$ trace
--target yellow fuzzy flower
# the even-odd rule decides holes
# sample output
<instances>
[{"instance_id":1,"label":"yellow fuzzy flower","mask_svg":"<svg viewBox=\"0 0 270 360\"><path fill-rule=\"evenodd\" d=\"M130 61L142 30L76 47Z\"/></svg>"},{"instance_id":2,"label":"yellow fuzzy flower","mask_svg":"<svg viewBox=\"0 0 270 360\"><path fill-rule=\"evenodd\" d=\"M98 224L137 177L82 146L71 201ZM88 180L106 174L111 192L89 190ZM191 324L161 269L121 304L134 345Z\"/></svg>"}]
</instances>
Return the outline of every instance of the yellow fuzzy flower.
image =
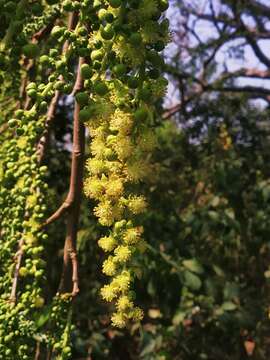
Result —
<instances>
[{"instance_id":1,"label":"yellow fuzzy flower","mask_svg":"<svg viewBox=\"0 0 270 360\"><path fill-rule=\"evenodd\" d=\"M134 146L130 138L121 135L116 137L116 140L113 145L113 148L117 154L120 160L122 160L122 161L130 157L134 152Z\"/></svg>"},{"instance_id":2,"label":"yellow fuzzy flower","mask_svg":"<svg viewBox=\"0 0 270 360\"><path fill-rule=\"evenodd\" d=\"M120 204L114 204L114 206L110 200L104 200L98 204L94 209L94 213L99 219L100 224L104 226L111 226L115 220L120 220L121 217L124 210L124 207Z\"/></svg>"},{"instance_id":3,"label":"yellow fuzzy flower","mask_svg":"<svg viewBox=\"0 0 270 360\"><path fill-rule=\"evenodd\" d=\"M96 156L98 159L102 159L104 155L104 152L106 148L105 140L99 137L97 137L93 139L91 145L91 151L92 155Z\"/></svg>"},{"instance_id":4,"label":"yellow fuzzy flower","mask_svg":"<svg viewBox=\"0 0 270 360\"><path fill-rule=\"evenodd\" d=\"M110 130L113 131L120 131L118 132L124 135L128 135L131 131L133 126L133 119L130 113L124 112L119 109L117 109L113 115L110 121Z\"/></svg>"},{"instance_id":5,"label":"yellow fuzzy flower","mask_svg":"<svg viewBox=\"0 0 270 360\"><path fill-rule=\"evenodd\" d=\"M121 245L117 247L114 252L115 256L115 261L117 262L124 263L128 261L131 257L132 252L131 251L129 247L124 245Z\"/></svg>"},{"instance_id":6,"label":"yellow fuzzy flower","mask_svg":"<svg viewBox=\"0 0 270 360\"><path fill-rule=\"evenodd\" d=\"M129 161L126 166L126 172L129 179L135 182L142 180L147 177L151 174L151 169L150 165L147 161L143 160L139 160L135 161L133 160L134 161Z\"/></svg>"},{"instance_id":7,"label":"yellow fuzzy flower","mask_svg":"<svg viewBox=\"0 0 270 360\"><path fill-rule=\"evenodd\" d=\"M131 66L137 66L141 64L144 60L144 56L145 52L143 47L140 48L140 51L136 48L129 44L123 36L119 36L119 38L113 43L113 47L112 48L119 57L122 58L126 57L129 61Z\"/></svg>"},{"instance_id":8,"label":"yellow fuzzy flower","mask_svg":"<svg viewBox=\"0 0 270 360\"><path fill-rule=\"evenodd\" d=\"M132 227L134 228L127 229L124 234L123 239L126 244L137 244L140 239L141 235L143 231L143 228L141 227Z\"/></svg>"},{"instance_id":9,"label":"yellow fuzzy flower","mask_svg":"<svg viewBox=\"0 0 270 360\"><path fill-rule=\"evenodd\" d=\"M108 195L110 197L120 197L122 194L124 190L124 188L122 179L118 178L110 178L106 187L106 195Z\"/></svg>"},{"instance_id":10,"label":"yellow fuzzy flower","mask_svg":"<svg viewBox=\"0 0 270 360\"><path fill-rule=\"evenodd\" d=\"M106 226L111 226L114 221L115 216L114 211L114 209L110 201L102 201L104 202L100 202L94 209L94 213L99 219L100 224Z\"/></svg>"},{"instance_id":11,"label":"yellow fuzzy flower","mask_svg":"<svg viewBox=\"0 0 270 360\"><path fill-rule=\"evenodd\" d=\"M117 268L112 256L111 256L106 260L104 262L102 268L103 273L109 276L112 276L116 274Z\"/></svg>"},{"instance_id":12,"label":"yellow fuzzy flower","mask_svg":"<svg viewBox=\"0 0 270 360\"><path fill-rule=\"evenodd\" d=\"M100 199L100 198L104 192L104 181L98 178L87 178L84 185L84 191L86 195L87 196L91 198L98 199L96 200Z\"/></svg>"},{"instance_id":13,"label":"yellow fuzzy flower","mask_svg":"<svg viewBox=\"0 0 270 360\"><path fill-rule=\"evenodd\" d=\"M131 275L129 271L125 270L124 269L121 274L115 277L111 284L116 291L118 291L125 292L129 290L129 288L131 280Z\"/></svg>"},{"instance_id":14,"label":"yellow fuzzy flower","mask_svg":"<svg viewBox=\"0 0 270 360\"><path fill-rule=\"evenodd\" d=\"M101 174L107 170L106 166L106 162L103 161L95 158L93 158L88 160L86 166L89 172L94 175L98 175Z\"/></svg>"},{"instance_id":15,"label":"yellow fuzzy flower","mask_svg":"<svg viewBox=\"0 0 270 360\"><path fill-rule=\"evenodd\" d=\"M126 311L128 309L133 308L134 304L133 303L127 295L124 295L120 296L117 302L116 306L118 311L121 312Z\"/></svg>"},{"instance_id":16,"label":"yellow fuzzy flower","mask_svg":"<svg viewBox=\"0 0 270 360\"><path fill-rule=\"evenodd\" d=\"M108 237L103 237L98 240L98 244L105 252L109 252L113 250L117 245L117 243L116 239L111 236L106 236Z\"/></svg>"},{"instance_id":17,"label":"yellow fuzzy flower","mask_svg":"<svg viewBox=\"0 0 270 360\"><path fill-rule=\"evenodd\" d=\"M111 318L112 325L119 328L124 328L126 325L126 319L124 315L125 314L120 313L116 312L118 313L114 313Z\"/></svg>"},{"instance_id":18,"label":"yellow fuzzy flower","mask_svg":"<svg viewBox=\"0 0 270 360\"><path fill-rule=\"evenodd\" d=\"M141 321L143 318L144 314L142 309L138 307L135 307L135 308L131 310L128 317L132 319L134 321Z\"/></svg>"},{"instance_id":19,"label":"yellow fuzzy flower","mask_svg":"<svg viewBox=\"0 0 270 360\"><path fill-rule=\"evenodd\" d=\"M106 162L106 167L109 171L109 172L113 174L117 174L121 173L122 168L123 166L120 161L106 161L105 164Z\"/></svg>"},{"instance_id":20,"label":"yellow fuzzy flower","mask_svg":"<svg viewBox=\"0 0 270 360\"><path fill-rule=\"evenodd\" d=\"M35 206L37 204L38 198L36 195L29 195L26 200L26 204L27 208L31 208Z\"/></svg>"},{"instance_id":21,"label":"yellow fuzzy flower","mask_svg":"<svg viewBox=\"0 0 270 360\"><path fill-rule=\"evenodd\" d=\"M135 215L143 212L146 210L147 204L146 200L144 196L130 196L128 200L127 205L130 211Z\"/></svg>"},{"instance_id":22,"label":"yellow fuzzy flower","mask_svg":"<svg viewBox=\"0 0 270 360\"><path fill-rule=\"evenodd\" d=\"M109 302L116 298L117 296L117 288L111 284L107 285L106 285L101 288L100 292L103 299Z\"/></svg>"}]
</instances>

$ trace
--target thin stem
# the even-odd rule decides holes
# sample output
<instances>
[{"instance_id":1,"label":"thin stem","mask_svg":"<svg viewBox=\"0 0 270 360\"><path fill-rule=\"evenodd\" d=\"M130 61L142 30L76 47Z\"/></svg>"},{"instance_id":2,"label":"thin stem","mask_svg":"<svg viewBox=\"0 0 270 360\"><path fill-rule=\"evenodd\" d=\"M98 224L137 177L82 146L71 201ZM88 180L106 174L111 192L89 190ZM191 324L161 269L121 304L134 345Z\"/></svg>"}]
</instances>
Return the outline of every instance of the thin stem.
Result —
<instances>
[{"instance_id":1,"label":"thin stem","mask_svg":"<svg viewBox=\"0 0 270 360\"><path fill-rule=\"evenodd\" d=\"M14 303L15 305L16 301L16 294L18 282L19 274L19 272L22 260L23 254L23 247L24 241L23 237L19 240L18 250L15 256L15 261L16 261L14 274L11 292L10 297L10 302Z\"/></svg>"}]
</instances>

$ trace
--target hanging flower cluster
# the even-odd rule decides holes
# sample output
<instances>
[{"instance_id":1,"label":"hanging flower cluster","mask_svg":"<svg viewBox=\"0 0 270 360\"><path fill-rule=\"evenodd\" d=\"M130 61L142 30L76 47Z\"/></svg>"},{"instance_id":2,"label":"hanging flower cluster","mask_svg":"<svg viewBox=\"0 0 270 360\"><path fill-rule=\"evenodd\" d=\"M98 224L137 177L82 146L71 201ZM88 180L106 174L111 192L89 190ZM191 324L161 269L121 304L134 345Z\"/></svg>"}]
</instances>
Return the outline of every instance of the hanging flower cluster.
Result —
<instances>
[{"instance_id":1,"label":"hanging flower cluster","mask_svg":"<svg viewBox=\"0 0 270 360\"><path fill-rule=\"evenodd\" d=\"M102 266L103 273L111 278L110 282L101 289L101 297L109 302L114 301L117 310L112 316L112 324L118 327L124 327L129 320L137 321L142 319L143 311L134 305L134 293L130 288L135 276L133 261L138 253L144 251L146 247L143 237L143 228L139 224L139 215L145 211L147 204L145 197L137 193L138 183L151 176L153 169L151 162L151 151L155 146L154 123L155 103L166 91L167 80L162 77L163 58L158 53L164 49L168 36L168 22L161 13L168 8L167 2L154 0L130 1L111 0L96 2L97 20L96 29L89 41L91 48L91 63L82 65L81 73L85 83L85 88L89 88L91 93L90 101L85 95L85 91L77 94L77 99L83 107L80 113L81 120L86 121L92 141L90 146L91 156L87 162L88 177L85 182L85 194L98 202L94 211L101 225L110 227L109 234L98 241L99 245L108 255Z\"/></svg>"}]
</instances>

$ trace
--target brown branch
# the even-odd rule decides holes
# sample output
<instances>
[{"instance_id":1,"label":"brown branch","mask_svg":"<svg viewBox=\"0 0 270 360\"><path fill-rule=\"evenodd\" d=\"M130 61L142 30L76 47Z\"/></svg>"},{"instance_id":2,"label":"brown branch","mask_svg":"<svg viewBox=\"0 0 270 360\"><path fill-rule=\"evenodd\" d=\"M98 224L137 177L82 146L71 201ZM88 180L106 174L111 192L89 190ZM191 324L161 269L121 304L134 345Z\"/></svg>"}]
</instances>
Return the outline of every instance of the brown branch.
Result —
<instances>
[{"instance_id":1,"label":"brown branch","mask_svg":"<svg viewBox=\"0 0 270 360\"><path fill-rule=\"evenodd\" d=\"M162 119L164 120L168 120L170 118L174 115L178 113L181 109L182 108L182 104L180 103L176 105L169 109L166 109L162 115Z\"/></svg>"},{"instance_id":2,"label":"brown branch","mask_svg":"<svg viewBox=\"0 0 270 360\"><path fill-rule=\"evenodd\" d=\"M242 68L240 69L232 72L226 71L220 74L218 78L214 81L214 84L220 84L230 79L242 77L248 78L263 79L270 79L270 70L261 70L254 68ZM251 88L258 89L258 91L260 91L261 87L255 87L255 86Z\"/></svg>"},{"instance_id":3,"label":"brown branch","mask_svg":"<svg viewBox=\"0 0 270 360\"><path fill-rule=\"evenodd\" d=\"M15 268L12 286L10 297L10 302L15 304L16 302L16 294L18 282L19 274L19 272L22 260L23 254L23 250L24 238L22 237L19 242L18 249L18 251L15 256L15 264L16 262Z\"/></svg>"},{"instance_id":4,"label":"brown branch","mask_svg":"<svg viewBox=\"0 0 270 360\"><path fill-rule=\"evenodd\" d=\"M250 93L254 94L254 97L259 97L262 95L270 95L270 89L260 87L252 86L226 86L218 86L210 84L208 86L207 84L204 88L205 91L210 91L229 92L237 92Z\"/></svg>"},{"instance_id":5,"label":"brown branch","mask_svg":"<svg viewBox=\"0 0 270 360\"><path fill-rule=\"evenodd\" d=\"M192 101L200 96L205 92L218 92L245 93L250 94L250 98L260 98L270 103L270 89L256 87L254 86L244 86L240 87L226 86L218 86L216 83L204 85L201 89L197 88L197 91L190 97L186 98L184 102L185 106ZM167 120L177 113L183 109L183 103L181 102L168 109L165 109L162 115L162 120Z\"/></svg>"},{"instance_id":6,"label":"brown branch","mask_svg":"<svg viewBox=\"0 0 270 360\"><path fill-rule=\"evenodd\" d=\"M248 6L254 9L253 10L257 11L261 14L259 15L270 17L270 7L265 4L260 3L255 0L249 0L249 2Z\"/></svg>"},{"instance_id":7,"label":"brown branch","mask_svg":"<svg viewBox=\"0 0 270 360\"><path fill-rule=\"evenodd\" d=\"M79 119L79 114L80 108L79 104L75 101L73 133L73 143L72 158L69 193L67 198L71 201L72 205L68 208L68 214L66 232L66 236L64 250L63 269L61 281L59 287L59 292L72 292L73 297L79 292L78 279L78 267L76 247L76 242L78 226L80 205L83 185L83 174L85 138L85 130L84 126ZM76 89L78 92L82 87L82 79L80 73L80 68L84 61L84 59L80 58L77 72ZM70 276L72 273L72 289L70 289Z\"/></svg>"},{"instance_id":8,"label":"brown branch","mask_svg":"<svg viewBox=\"0 0 270 360\"><path fill-rule=\"evenodd\" d=\"M46 226L52 223L61 217L73 204L74 199L71 199L71 196L70 192L69 192L67 197L60 207L47 219L43 225L44 226Z\"/></svg>"},{"instance_id":9,"label":"brown branch","mask_svg":"<svg viewBox=\"0 0 270 360\"><path fill-rule=\"evenodd\" d=\"M235 10L236 9L232 8L236 22L238 23L243 33L243 35L248 43L251 47L254 53L257 57L263 64L269 68L270 68L270 58L269 58L264 54L259 45L257 41L256 35L256 31L254 31L250 30L239 15ZM266 34L266 38L269 39L269 30Z\"/></svg>"},{"instance_id":10,"label":"brown branch","mask_svg":"<svg viewBox=\"0 0 270 360\"><path fill-rule=\"evenodd\" d=\"M267 57L263 52L257 42L253 37L252 35L248 34L246 36L247 43L248 42L258 59L265 65L269 68L270 68L270 58ZM268 37L269 39L269 35L268 33Z\"/></svg>"},{"instance_id":11,"label":"brown branch","mask_svg":"<svg viewBox=\"0 0 270 360\"><path fill-rule=\"evenodd\" d=\"M50 34L51 31L54 25L55 21L55 20L53 21L45 27L40 30L37 32L32 36L32 42L37 42L41 39L45 37Z\"/></svg>"},{"instance_id":12,"label":"brown branch","mask_svg":"<svg viewBox=\"0 0 270 360\"><path fill-rule=\"evenodd\" d=\"M201 20L212 22L216 27L219 23L221 24L229 26L233 28L238 28L239 24L240 23L233 18L228 15L229 14L224 12L217 15L213 15L213 13L209 14L209 13L198 12L197 9L190 7L185 7L184 5L183 9L188 13ZM269 39L269 31L260 31L255 27L253 27L245 26L245 30L249 33L258 38L265 39ZM250 14L254 17L254 13ZM268 8L268 11L270 11L270 8ZM243 36L244 38L244 33Z\"/></svg>"},{"instance_id":13,"label":"brown branch","mask_svg":"<svg viewBox=\"0 0 270 360\"><path fill-rule=\"evenodd\" d=\"M40 349L40 341L37 341L36 346L35 356L34 360L39 360L41 354Z\"/></svg>"},{"instance_id":14,"label":"brown branch","mask_svg":"<svg viewBox=\"0 0 270 360\"><path fill-rule=\"evenodd\" d=\"M9 128L7 123L4 123L4 124L0 126L0 135L3 133Z\"/></svg>"},{"instance_id":15,"label":"brown branch","mask_svg":"<svg viewBox=\"0 0 270 360\"><path fill-rule=\"evenodd\" d=\"M58 219L69 209L72 207L75 200L75 197L74 184L72 183L74 179L73 180L72 168L71 170L71 174L70 185L68 194L66 198L60 207L47 219L43 225L44 226L46 226L50 224ZM78 72L74 87L72 93L74 94L82 88L82 80L80 74L80 68L83 63L84 63L84 59L80 58L78 66ZM76 106L76 102L75 105L74 115L75 117ZM72 154L72 162L73 160L73 152ZM73 144L75 144L74 139L73 140ZM54 111L53 108L52 111Z\"/></svg>"},{"instance_id":16,"label":"brown branch","mask_svg":"<svg viewBox=\"0 0 270 360\"><path fill-rule=\"evenodd\" d=\"M44 157L45 153L45 151L49 142L50 130L51 124L54 118L56 109L59 101L60 95L60 91L56 90L54 96L51 101L47 114L45 129L42 136L39 141L37 147L38 158L38 162L41 163Z\"/></svg>"}]
</instances>

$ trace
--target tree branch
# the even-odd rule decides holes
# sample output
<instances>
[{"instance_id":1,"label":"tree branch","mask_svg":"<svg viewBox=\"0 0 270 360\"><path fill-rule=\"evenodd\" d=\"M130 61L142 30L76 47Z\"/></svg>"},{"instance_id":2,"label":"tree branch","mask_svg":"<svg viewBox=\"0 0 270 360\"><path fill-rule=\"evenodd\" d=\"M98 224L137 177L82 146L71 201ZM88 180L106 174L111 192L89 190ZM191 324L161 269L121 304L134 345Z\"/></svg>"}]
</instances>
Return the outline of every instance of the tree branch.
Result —
<instances>
[{"instance_id":1,"label":"tree branch","mask_svg":"<svg viewBox=\"0 0 270 360\"><path fill-rule=\"evenodd\" d=\"M85 129L83 123L80 122L79 115L80 108L79 104L75 101L73 133L73 143L72 158L69 193L68 192L67 201L71 204L68 208L66 235L64 250L63 271L61 281L59 287L59 292L70 292L70 273L72 273L72 295L74 296L79 292L78 279L78 268L76 246L76 242L78 226L80 205L83 185L84 147L85 149ZM80 66L84 63L84 59L80 58L77 72L76 91L79 91L82 87L82 79L80 73Z\"/></svg>"},{"instance_id":2,"label":"tree branch","mask_svg":"<svg viewBox=\"0 0 270 360\"><path fill-rule=\"evenodd\" d=\"M248 34L246 34L245 38L253 50L258 59L266 66L269 68L270 68L270 58L267 57L262 51L260 47L252 35Z\"/></svg>"},{"instance_id":3,"label":"tree branch","mask_svg":"<svg viewBox=\"0 0 270 360\"><path fill-rule=\"evenodd\" d=\"M14 274L12 286L10 297L10 302L14 303L15 305L16 301L16 294L18 282L19 274L19 272L21 265L23 254L23 247L24 241L23 237L19 240L18 250L15 256L16 261L15 265L15 269Z\"/></svg>"},{"instance_id":4,"label":"tree branch","mask_svg":"<svg viewBox=\"0 0 270 360\"><path fill-rule=\"evenodd\" d=\"M56 110L59 100L61 94L60 91L56 90L54 96L51 101L48 109L45 128L44 132L42 136L39 141L37 148L38 155L38 159L39 163L41 163L44 157L47 146L49 141L50 131L51 125L55 115ZM68 30L72 30L74 29L76 25L77 15L75 12L71 12L69 16L68 25ZM63 55L67 52L69 44L69 40L66 40L64 44L62 49L62 53ZM62 79L62 76L59 78Z\"/></svg>"}]
</instances>

